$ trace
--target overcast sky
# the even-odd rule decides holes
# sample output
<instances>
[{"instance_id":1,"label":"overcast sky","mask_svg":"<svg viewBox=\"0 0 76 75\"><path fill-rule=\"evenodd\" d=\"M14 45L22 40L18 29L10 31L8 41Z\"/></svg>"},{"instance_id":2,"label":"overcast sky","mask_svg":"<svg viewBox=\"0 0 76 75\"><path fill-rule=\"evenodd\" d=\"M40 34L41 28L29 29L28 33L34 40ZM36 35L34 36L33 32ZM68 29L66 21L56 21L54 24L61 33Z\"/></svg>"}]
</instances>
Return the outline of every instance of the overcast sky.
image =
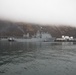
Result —
<instances>
[{"instance_id":1,"label":"overcast sky","mask_svg":"<svg viewBox=\"0 0 76 75\"><path fill-rule=\"evenodd\" d=\"M48 24L65 24L72 25L76 25L76 0L0 0L0 18L3 18L7 20L7 19L10 20L18 21L31 22L35 23Z\"/></svg>"}]
</instances>

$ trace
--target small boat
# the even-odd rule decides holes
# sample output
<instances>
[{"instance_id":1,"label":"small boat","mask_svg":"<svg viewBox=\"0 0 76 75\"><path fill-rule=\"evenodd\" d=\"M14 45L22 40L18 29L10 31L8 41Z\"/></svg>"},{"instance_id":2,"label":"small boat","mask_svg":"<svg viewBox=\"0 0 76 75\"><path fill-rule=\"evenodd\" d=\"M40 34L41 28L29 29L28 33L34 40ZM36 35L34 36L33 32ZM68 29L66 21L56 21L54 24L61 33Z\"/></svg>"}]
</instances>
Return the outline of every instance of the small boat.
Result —
<instances>
[{"instance_id":1,"label":"small boat","mask_svg":"<svg viewBox=\"0 0 76 75\"><path fill-rule=\"evenodd\" d=\"M8 41L14 41L14 38L8 38Z\"/></svg>"}]
</instances>

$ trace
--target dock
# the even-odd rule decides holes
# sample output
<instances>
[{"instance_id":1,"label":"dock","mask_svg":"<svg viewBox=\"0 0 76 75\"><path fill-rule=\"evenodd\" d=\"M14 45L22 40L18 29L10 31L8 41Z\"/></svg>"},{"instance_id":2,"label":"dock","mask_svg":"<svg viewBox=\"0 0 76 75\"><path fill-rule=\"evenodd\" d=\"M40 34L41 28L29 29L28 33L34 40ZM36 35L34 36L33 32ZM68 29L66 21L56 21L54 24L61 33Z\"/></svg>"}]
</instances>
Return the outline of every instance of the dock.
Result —
<instances>
[{"instance_id":1,"label":"dock","mask_svg":"<svg viewBox=\"0 0 76 75\"><path fill-rule=\"evenodd\" d=\"M76 42L76 39L70 40L66 40L56 39L53 41L58 42Z\"/></svg>"},{"instance_id":2,"label":"dock","mask_svg":"<svg viewBox=\"0 0 76 75\"><path fill-rule=\"evenodd\" d=\"M57 38L53 41L58 42L76 42L76 38L71 37L67 36L62 36L62 38Z\"/></svg>"}]
</instances>

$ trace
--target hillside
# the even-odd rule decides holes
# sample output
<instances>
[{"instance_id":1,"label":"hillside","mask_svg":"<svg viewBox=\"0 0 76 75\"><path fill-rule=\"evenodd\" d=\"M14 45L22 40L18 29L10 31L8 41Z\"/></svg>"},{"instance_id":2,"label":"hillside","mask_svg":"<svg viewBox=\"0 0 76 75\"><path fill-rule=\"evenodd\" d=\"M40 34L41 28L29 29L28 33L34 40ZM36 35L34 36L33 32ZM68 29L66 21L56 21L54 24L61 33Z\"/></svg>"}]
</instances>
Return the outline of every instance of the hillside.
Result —
<instances>
[{"instance_id":1,"label":"hillside","mask_svg":"<svg viewBox=\"0 0 76 75\"><path fill-rule=\"evenodd\" d=\"M0 37L7 37L5 36L9 37L7 36L21 37L22 37L24 33L25 34L29 33L30 34L30 38L34 33L35 35L37 31L41 29L39 28L42 26L42 31L47 32L48 32L54 37L61 37L62 35L66 35L76 37L76 28L75 27L63 25L64 26L57 26L49 25L51 26L47 25L45 26L41 25L34 24L28 23L21 23L17 22L3 21L1 19L0 24Z\"/></svg>"}]
</instances>

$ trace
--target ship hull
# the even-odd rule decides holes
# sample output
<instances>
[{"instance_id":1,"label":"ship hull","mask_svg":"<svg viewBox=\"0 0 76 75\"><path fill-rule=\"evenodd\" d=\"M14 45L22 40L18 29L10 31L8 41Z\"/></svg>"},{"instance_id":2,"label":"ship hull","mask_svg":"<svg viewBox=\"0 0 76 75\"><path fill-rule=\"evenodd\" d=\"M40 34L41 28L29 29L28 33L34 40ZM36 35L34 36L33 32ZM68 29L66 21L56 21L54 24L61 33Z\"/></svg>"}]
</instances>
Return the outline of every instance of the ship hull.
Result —
<instances>
[{"instance_id":1,"label":"ship hull","mask_svg":"<svg viewBox=\"0 0 76 75\"><path fill-rule=\"evenodd\" d=\"M21 39L17 38L19 39L15 39L15 41L20 42L53 42L55 40L52 38L46 38L48 39L44 38L37 38L25 39L26 38Z\"/></svg>"}]
</instances>

